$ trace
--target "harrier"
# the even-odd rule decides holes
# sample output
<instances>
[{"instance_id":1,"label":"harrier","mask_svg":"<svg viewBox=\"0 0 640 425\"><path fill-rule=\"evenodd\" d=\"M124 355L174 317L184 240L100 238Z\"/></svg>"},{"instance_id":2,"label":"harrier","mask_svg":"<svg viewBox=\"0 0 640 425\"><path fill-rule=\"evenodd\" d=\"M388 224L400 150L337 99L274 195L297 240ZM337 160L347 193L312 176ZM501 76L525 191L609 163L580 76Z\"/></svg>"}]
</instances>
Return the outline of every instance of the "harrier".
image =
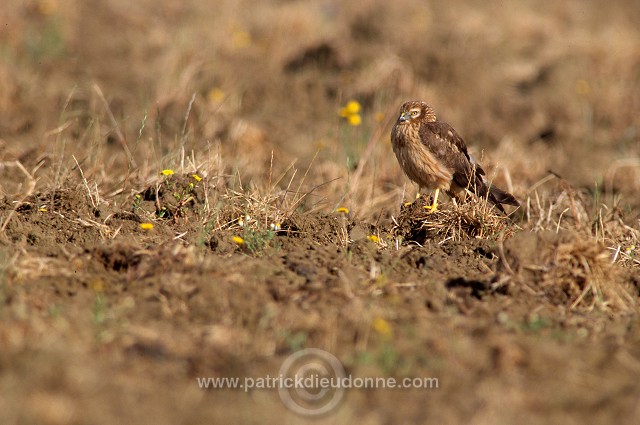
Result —
<instances>
[{"instance_id":1,"label":"harrier","mask_svg":"<svg viewBox=\"0 0 640 425\"><path fill-rule=\"evenodd\" d=\"M499 210L505 214L502 204L520 206L514 196L486 182L484 178L485 172L469 155L464 141L452 127L445 122L437 120L434 110L426 103L419 101L412 101L402 104L399 117L392 129L391 139L394 152L405 174L418 185L420 191L424 188L435 189L433 204L425 208L436 211L439 192L443 191L453 198L457 198L468 190L479 197L486 198Z\"/></svg>"}]
</instances>

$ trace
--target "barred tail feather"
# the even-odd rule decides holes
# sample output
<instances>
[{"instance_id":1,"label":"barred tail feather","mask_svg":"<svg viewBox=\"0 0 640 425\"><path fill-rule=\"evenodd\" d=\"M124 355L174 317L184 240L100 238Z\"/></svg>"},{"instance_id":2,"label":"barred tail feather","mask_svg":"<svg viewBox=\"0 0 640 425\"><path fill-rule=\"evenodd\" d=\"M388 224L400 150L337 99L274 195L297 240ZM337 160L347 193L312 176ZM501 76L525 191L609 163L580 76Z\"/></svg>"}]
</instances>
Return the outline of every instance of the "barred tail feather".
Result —
<instances>
[{"instance_id":1,"label":"barred tail feather","mask_svg":"<svg viewBox=\"0 0 640 425\"><path fill-rule=\"evenodd\" d=\"M514 196L507 192L495 186L491 185L489 187L489 194L488 198L501 212L506 213L502 205L503 204L515 206L521 206L517 200Z\"/></svg>"},{"instance_id":2,"label":"barred tail feather","mask_svg":"<svg viewBox=\"0 0 640 425\"><path fill-rule=\"evenodd\" d=\"M480 173L475 175L474 183L466 183L466 189L474 193L480 198L485 198L490 202L500 211L505 214L507 214L502 205L503 204L517 206L521 206L514 196L507 192L485 181ZM469 181L467 176L461 173L456 173L454 176L454 183L461 188L465 188L465 183Z\"/></svg>"}]
</instances>

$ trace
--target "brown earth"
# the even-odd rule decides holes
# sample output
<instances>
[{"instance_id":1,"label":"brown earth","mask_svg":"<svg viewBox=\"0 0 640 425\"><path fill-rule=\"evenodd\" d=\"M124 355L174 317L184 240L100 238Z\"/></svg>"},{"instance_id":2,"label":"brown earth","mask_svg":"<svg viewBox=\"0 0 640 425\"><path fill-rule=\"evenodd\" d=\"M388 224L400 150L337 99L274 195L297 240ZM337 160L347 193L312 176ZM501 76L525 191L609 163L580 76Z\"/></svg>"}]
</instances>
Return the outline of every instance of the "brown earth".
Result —
<instances>
[{"instance_id":1,"label":"brown earth","mask_svg":"<svg viewBox=\"0 0 640 425\"><path fill-rule=\"evenodd\" d=\"M640 6L627 1L512 2L324 1L78 1L32 0L0 7L0 126L0 424L212 423L474 423L634 423L640 412L639 237L640 127ZM444 199L439 212L427 213L424 198L405 206L414 193L390 151L389 130L401 101L411 98L427 99L459 131L496 182L514 193L523 205L506 217L476 199L459 205ZM278 376L285 359L304 348L319 348L335 355L351 377L436 378L438 388L348 389L342 402L318 419L293 413L275 389L202 389L197 378ZM350 99L359 102L361 125L350 125L338 112Z\"/></svg>"}]
</instances>

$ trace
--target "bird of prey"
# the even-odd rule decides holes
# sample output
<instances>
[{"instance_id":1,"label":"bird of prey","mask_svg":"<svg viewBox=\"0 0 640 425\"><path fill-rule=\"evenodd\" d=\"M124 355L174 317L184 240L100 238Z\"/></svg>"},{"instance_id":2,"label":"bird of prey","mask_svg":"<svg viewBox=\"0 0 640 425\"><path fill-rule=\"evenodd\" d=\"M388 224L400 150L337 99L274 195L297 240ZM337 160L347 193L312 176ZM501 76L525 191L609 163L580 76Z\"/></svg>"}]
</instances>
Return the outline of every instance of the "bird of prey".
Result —
<instances>
[{"instance_id":1,"label":"bird of prey","mask_svg":"<svg viewBox=\"0 0 640 425\"><path fill-rule=\"evenodd\" d=\"M485 181L485 171L469 155L464 141L450 125L437 119L434 111L427 103L419 101L409 101L402 105L399 116L391 132L393 150L405 174L418 185L420 191L424 188L435 190L433 204L426 207L433 212L437 210L439 191L443 191L453 198L458 198L468 191L491 202L497 209L505 213L502 204L520 206L513 195Z\"/></svg>"}]
</instances>

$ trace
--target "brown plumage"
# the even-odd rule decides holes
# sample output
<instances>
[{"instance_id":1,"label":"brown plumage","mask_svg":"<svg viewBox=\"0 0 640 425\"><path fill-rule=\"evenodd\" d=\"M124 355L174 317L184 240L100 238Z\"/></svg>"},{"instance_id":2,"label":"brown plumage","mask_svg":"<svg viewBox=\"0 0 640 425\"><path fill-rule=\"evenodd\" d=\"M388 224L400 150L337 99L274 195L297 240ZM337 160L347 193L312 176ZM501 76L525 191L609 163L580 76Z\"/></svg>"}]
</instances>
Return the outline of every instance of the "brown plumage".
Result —
<instances>
[{"instance_id":1,"label":"brown plumage","mask_svg":"<svg viewBox=\"0 0 640 425\"><path fill-rule=\"evenodd\" d=\"M514 196L485 181L485 171L469 155L464 141L450 125L442 121L438 121L432 108L423 101L411 101L403 104L400 110L400 115L391 132L391 139L394 152L405 174L421 188L435 189L434 201L431 209L436 211L438 194L440 190L455 198L467 190L479 197L486 198L504 214L503 204L520 206Z\"/></svg>"}]
</instances>

